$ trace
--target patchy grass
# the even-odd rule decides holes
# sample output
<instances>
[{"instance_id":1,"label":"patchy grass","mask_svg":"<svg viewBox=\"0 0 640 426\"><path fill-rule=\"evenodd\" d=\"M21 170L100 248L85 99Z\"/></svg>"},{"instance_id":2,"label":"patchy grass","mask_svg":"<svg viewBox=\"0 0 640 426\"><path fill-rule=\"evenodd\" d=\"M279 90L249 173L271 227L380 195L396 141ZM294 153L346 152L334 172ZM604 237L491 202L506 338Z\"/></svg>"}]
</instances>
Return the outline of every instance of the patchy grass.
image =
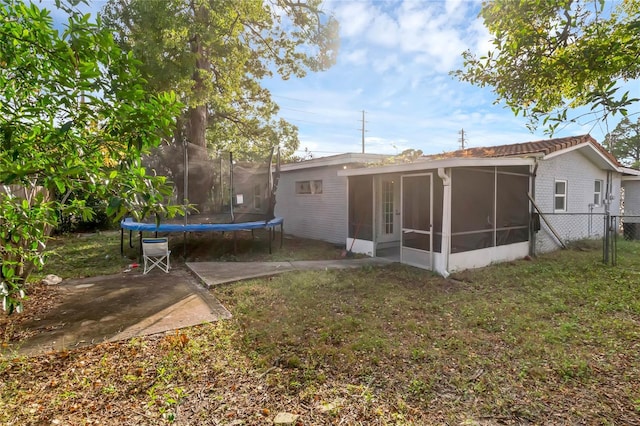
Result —
<instances>
[{"instance_id":1,"label":"patchy grass","mask_svg":"<svg viewBox=\"0 0 640 426\"><path fill-rule=\"evenodd\" d=\"M64 235L52 237L48 244L49 255L45 266L42 271L38 271L31 277L31 281L37 281L48 274L55 274L63 278L78 278L92 276L113 274L120 272L131 262L135 255L132 250L128 250L125 257L120 256L120 231L108 231L106 232Z\"/></svg>"},{"instance_id":2,"label":"patchy grass","mask_svg":"<svg viewBox=\"0 0 640 426\"><path fill-rule=\"evenodd\" d=\"M300 414L299 424L640 424L640 243L621 241L617 268L601 264L599 250L585 249L561 251L530 261L519 261L457 274L448 280L414 268L397 265L356 270L297 272L220 287L213 292L235 316L229 321L189 328L175 333L30 358L0 358L0 423L5 424L126 424L271 424L277 411Z\"/></svg>"},{"instance_id":3,"label":"patchy grass","mask_svg":"<svg viewBox=\"0 0 640 426\"><path fill-rule=\"evenodd\" d=\"M253 234L247 231L236 232L235 239L233 233L190 233L184 241L182 234L173 234L169 236L172 266L184 265L186 252L186 261L274 261L331 259L339 258L341 254L340 248L328 243L296 238L285 237L281 248L279 232L272 242L272 254L269 253L268 233L263 230L258 230ZM107 232L65 235L53 237L49 242L48 247L50 251L48 262L42 270L33 274L31 281L38 282L48 274L55 274L65 279L114 274L125 270L131 263L138 262L138 237L136 232L132 237L130 245L128 232L124 236L124 257L120 253L120 230Z\"/></svg>"}]
</instances>

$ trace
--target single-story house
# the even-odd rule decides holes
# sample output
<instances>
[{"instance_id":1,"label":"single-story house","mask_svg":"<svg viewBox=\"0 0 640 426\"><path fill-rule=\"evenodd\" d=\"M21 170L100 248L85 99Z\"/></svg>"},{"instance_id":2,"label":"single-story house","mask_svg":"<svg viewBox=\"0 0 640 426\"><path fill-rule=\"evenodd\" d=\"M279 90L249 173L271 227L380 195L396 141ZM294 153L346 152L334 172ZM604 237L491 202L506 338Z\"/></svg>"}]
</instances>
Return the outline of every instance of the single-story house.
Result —
<instances>
[{"instance_id":1,"label":"single-story house","mask_svg":"<svg viewBox=\"0 0 640 426\"><path fill-rule=\"evenodd\" d=\"M635 169L627 168L623 168L622 186L623 190L622 201L622 218L624 229L624 234L625 238L634 239L640 239L640 171Z\"/></svg>"},{"instance_id":2,"label":"single-story house","mask_svg":"<svg viewBox=\"0 0 640 426\"><path fill-rule=\"evenodd\" d=\"M634 202L640 207L640 172L623 168L611 154L589 135L584 135L483 148L473 148L423 157L413 162L397 164L384 160L389 157L369 154L344 154L283 165L277 194L276 215L284 217L287 232L299 236L345 244L348 250L373 256L387 256L408 264L446 274L453 271L484 266L494 262L507 261L557 249L569 240L601 237L605 231L604 213L619 214L620 208L622 177L628 178L627 186L639 185L627 191L627 204Z\"/></svg>"},{"instance_id":3,"label":"single-story house","mask_svg":"<svg viewBox=\"0 0 640 426\"><path fill-rule=\"evenodd\" d=\"M619 212L622 169L618 161L589 135L578 136L483 148L474 148L430 156L422 161L405 164L342 170L337 173L348 178L348 232L345 245L352 251L373 256L384 256L395 252L400 262L446 274L453 271L484 266L496 262L507 261L558 248L567 239L592 238L603 234L605 225L602 219L605 212Z\"/></svg>"},{"instance_id":4,"label":"single-story house","mask_svg":"<svg viewBox=\"0 0 640 426\"><path fill-rule=\"evenodd\" d=\"M294 236L319 240L337 244L344 244L347 233L347 177L338 175L338 170L363 167L367 164L380 163L389 158L389 155L349 153L317 158L295 163L282 164L276 194L275 216L284 218L285 231Z\"/></svg>"}]
</instances>

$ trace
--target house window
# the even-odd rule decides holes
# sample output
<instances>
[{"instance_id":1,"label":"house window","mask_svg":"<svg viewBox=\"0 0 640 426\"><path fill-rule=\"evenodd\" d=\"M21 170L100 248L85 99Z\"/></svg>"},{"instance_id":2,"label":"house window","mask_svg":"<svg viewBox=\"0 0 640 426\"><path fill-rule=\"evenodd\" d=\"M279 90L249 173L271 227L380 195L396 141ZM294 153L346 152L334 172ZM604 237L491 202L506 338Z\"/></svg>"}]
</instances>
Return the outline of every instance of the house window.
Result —
<instances>
[{"instance_id":1,"label":"house window","mask_svg":"<svg viewBox=\"0 0 640 426\"><path fill-rule=\"evenodd\" d=\"M296 182L296 194L311 194L311 192L310 181L300 181Z\"/></svg>"},{"instance_id":2,"label":"house window","mask_svg":"<svg viewBox=\"0 0 640 426\"><path fill-rule=\"evenodd\" d=\"M315 194L321 194L323 193L323 189L322 180L313 180L312 182L311 180L311 185L312 193Z\"/></svg>"},{"instance_id":3,"label":"house window","mask_svg":"<svg viewBox=\"0 0 640 426\"><path fill-rule=\"evenodd\" d=\"M255 209L261 209L262 207L261 186L262 185L258 184L254 186L253 200L254 208Z\"/></svg>"},{"instance_id":4,"label":"house window","mask_svg":"<svg viewBox=\"0 0 640 426\"><path fill-rule=\"evenodd\" d=\"M601 180L595 180L594 185L594 199L593 204L597 206L601 205L602 201L602 195L603 181Z\"/></svg>"},{"instance_id":5,"label":"house window","mask_svg":"<svg viewBox=\"0 0 640 426\"><path fill-rule=\"evenodd\" d=\"M554 206L554 211L559 212L563 212L567 211L567 181L563 180L556 180L555 183Z\"/></svg>"},{"instance_id":6,"label":"house window","mask_svg":"<svg viewBox=\"0 0 640 426\"><path fill-rule=\"evenodd\" d=\"M394 234L393 224L394 225L394 181L385 180L383 183L382 193L383 203L383 209L384 231L385 234Z\"/></svg>"},{"instance_id":7,"label":"house window","mask_svg":"<svg viewBox=\"0 0 640 426\"><path fill-rule=\"evenodd\" d=\"M312 180L310 181L296 181L296 194L323 194L323 180Z\"/></svg>"}]
</instances>

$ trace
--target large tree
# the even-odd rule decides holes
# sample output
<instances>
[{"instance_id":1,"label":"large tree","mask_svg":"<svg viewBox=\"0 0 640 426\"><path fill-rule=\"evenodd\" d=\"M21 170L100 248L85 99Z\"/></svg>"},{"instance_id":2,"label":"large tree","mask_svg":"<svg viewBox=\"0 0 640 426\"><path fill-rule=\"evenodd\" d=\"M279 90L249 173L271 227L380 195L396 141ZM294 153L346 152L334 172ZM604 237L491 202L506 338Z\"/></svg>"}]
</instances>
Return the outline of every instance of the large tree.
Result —
<instances>
[{"instance_id":1,"label":"large tree","mask_svg":"<svg viewBox=\"0 0 640 426\"><path fill-rule=\"evenodd\" d=\"M605 141L607 147L610 151L621 163L634 168L640 168L640 118L634 123L626 116L616 127L611 133L607 134Z\"/></svg>"},{"instance_id":2,"label":"large tree","mask_svg":"<svg viewBox=\"0 0 640 426\"><path fill-rule=\"evenodd\" d=\"M483 3L480 14L492 36L493 49L481 57L469 51L464 53L464 69L454 72L460 79L482 87L490 85L497 96L497 102L503 101L517 114L522 113L530 119L530 126L534 128L542 122L548 132L553 133L559 125L568 121L591 122L619 113L626 115L628 107L639 100L619 85L640 77L640 0L627 0L616 2L576 0L532 1L494 0ZM586 114L571 116L571 109L584 106L590 108Z\"/></svg>"},{"instance_id":3,"label":"large tree","mask_svg":"<svg viewBox=\"0 0 640 426\"><path fill-rule=\"evenodd\" d=\"M184 141L221 150L231 150L241 155L264 154L277 144L283 148L283 156L291 155L299 145L296 127L277 118L278 107L260 81L278 74L283 78L304 76L306 72L324 70L335 62L337 51L337 22L323 13L318 0L299 1L283 0L166 0L157 2L145 0L110 0L103 11L104 22L115 30L117 41L143 62L143 72L152 90L175 89L186 107L177 119L179 124L174 141L179 144Z\"/></svg>"},{"instance_id":4,"label":"large tree","mask_svg":"<svg viewBox=\"0 0 640 426\"><path fill-rule=\"evenodd\" d=\"M48 235L64 213L90 218L94 213L84 202L90 195L108 201L108 213L117 217L129 212L141 214L152 212L171 213L163 202L170 191L163 179L147 175L140 162L140 154L159 144L163 135L171 135L176 113L181 107L172 93L148 95L142 85L143 79L131 54L124 53L115 43L110 32L86 15L63 3L58 5L69 15L63 32L55 29L50 11L15 0L3 0L0 4L0 257L1 264L0 297L4 307L10 310L19 305L30 270L44 262Z\"/></svg>"}]
</instances>

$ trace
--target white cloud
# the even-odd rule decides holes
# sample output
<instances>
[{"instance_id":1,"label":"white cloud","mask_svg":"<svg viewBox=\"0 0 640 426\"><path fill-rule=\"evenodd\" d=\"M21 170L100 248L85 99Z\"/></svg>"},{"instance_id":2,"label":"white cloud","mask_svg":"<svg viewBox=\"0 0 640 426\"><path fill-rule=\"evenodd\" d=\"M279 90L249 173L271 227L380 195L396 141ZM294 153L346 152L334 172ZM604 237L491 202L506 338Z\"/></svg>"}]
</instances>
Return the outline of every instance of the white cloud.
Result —
<instances>
[{"instance_id":1,"label":"white cloud","mask_svg":"<svg viewBox=\"0 0 640 426\"><path fill-rule=\"evenodd\" d=\"M491 42L492 36L486 27L485 27L481 18L476 18L470 26L470 30L469 32L472 37L471 43L473 44L469 46L471 51L479 55L486 55L487 52L495 48Z\"/></svg>"},{"instance_id":2,"label":"white cloud","mask_svg":"<svg viewBox=\"0 0 640 426\"><path fill-rule=\"evenodd\" d=\"M364 2L334 0L330 4L341 24L342 52L335 66L324 73L311 73L305 79L293 79L273 87L273 93L283 97L303 100L287 109L285 100L282 116L300 127L301 148L307 147L317 156L346 152L361 152L361 111L366 110L366 152L395 154L409 148L420 149L428 154L458 149L459 130L464 128L471 147L540 139L542 135L531 135L526 128L524 120L501 107L492 105L494 97L489 89L477 88L449 76L447 72L461 66L461 52L466 49L473 50L488 43L488 33L477 16L481 3L464 0L449 0L445 2L403 1L396 2L369 0Z\"/></svg>"},{"instance_id":3,"label":"white cloud","mask_svg":"<svg viewBox=\"0 0 640 426\"><path fill-rule=\"evenodd\" d=\"M374 16L373 21L369 27L367 33L367 38L376 45L388 48L395 48L401 41L401 34L399 31L399 24L391 17L383 13L379 13Z\"/></svg>"},{"instance_id":4,"label":"white cloud","mask_svg":"<svg viewBox=\"0 0 640 426\"><path fill-rule=\"evenodd\" d=\"M452 15L460 11L462 5L464 0L446 0L445 2L445 6L446 14L448 15Z\"/></svg>"},{"instance_id":5,"label":"white cloud","mask_svg":"<svg viewBox=\"0 0 640 426\"><path fill-rule=\"evenodd\" d=\"M411 73L429 74L433 72L446 73L457 67L461 60L461 53L468 48L486 47L489 39L488 34L476 16L480 3L460 0L448 0L444 3L438 3L406 0L400 2L384 3L351 1L329 3L340 23L343 46L356 46L361 51L363 43L369 52L371 62L375 64L375 72L385 73L391 70L400 72L386 59L390 51L398 57L398 63L415 62L423 66L417 69L411 68L404 70ZM353 61L353 57L347 55L344 60Z\"/></svg>"},{"instance_id":6,"label":"white cloud","mask_svg":"<svg viewBox=\"0 0 640 426\"><path fill-rule=\"evenodd\" d=\"M391 54L386 56L376 56L376 58L372 60L372 65L374 70L381 74L383 74L393 69L397 69L398 62L398 58L396 54Z\"/></svg>"},{"instance_id":7,"label":"white cloud","mask_svg":"<svg viewBox=\"0 0 640 426\"><path fill-rule=\"evenodd\" d=\"M444 73L448 72L460 58L460 54L465 48L461 33L466 29L456 25L463 13L444 13L429 4L425 7L420 3L405 2L399 12L398 17L402 34L402 42L401 47L404 52L426 54L430 58L432 66L436 71Z\"/></svg>"},{"instance_id":8,"label":"white cloud","mask_svg":"<svg viewBox=\"0 0 640 426\"><path fill-rule=\"evenodd\" d=\"M365 65L367 62L367 56L368 54L366 49L358 49L345 53L344 53L342 58L344 62L356 65Z\"/></svg>"},{"instance_id":9,"label":"white cloud","mask_svg":"<svg viewBox=\"0 0 640 426\"><path fill-rule=\"evenodd\" d=\"M340 24L340 36L348 38L361 36L369 25L373 18L369 4L362 2L350 2L339 1L333 4L329 4L328 7L333 9L334 13Z\"/></svg>"}]
</instances>

